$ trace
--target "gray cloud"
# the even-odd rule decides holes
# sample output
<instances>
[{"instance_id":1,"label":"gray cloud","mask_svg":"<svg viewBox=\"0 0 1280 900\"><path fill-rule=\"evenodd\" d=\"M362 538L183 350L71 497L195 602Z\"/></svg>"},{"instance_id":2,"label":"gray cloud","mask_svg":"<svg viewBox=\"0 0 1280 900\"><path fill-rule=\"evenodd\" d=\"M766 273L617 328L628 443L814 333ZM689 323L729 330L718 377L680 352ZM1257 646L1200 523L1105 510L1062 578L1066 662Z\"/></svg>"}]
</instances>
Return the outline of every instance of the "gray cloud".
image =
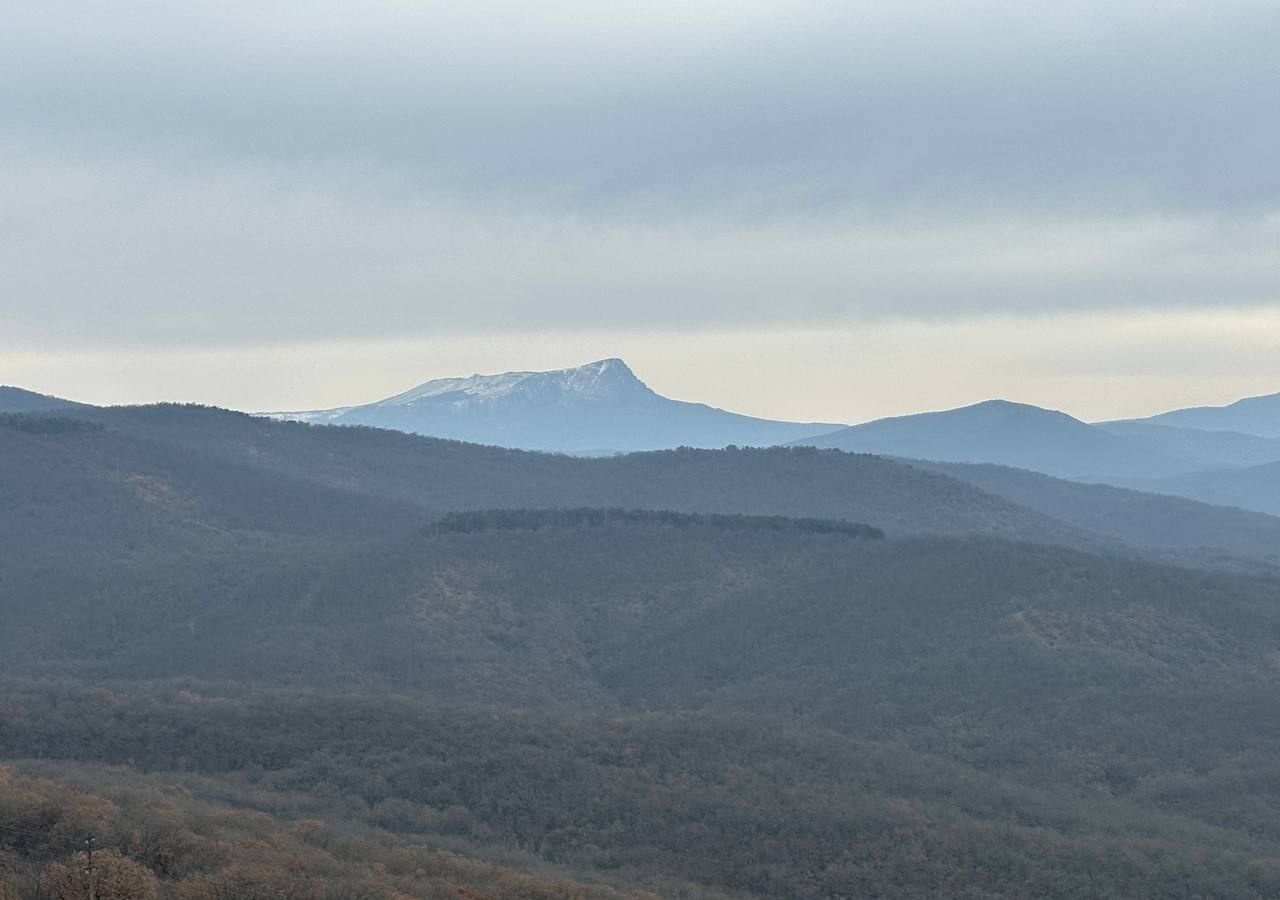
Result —
<instances>
[{"instance_id":1,"label":"gray cloud","mask_svg":"<svg viewBox=\"0 0 1280 900\"><path fill-rule=\"evenodd\" d=\"M640 12L597 3L397 4L223 4L93 3L20 7L0 37L0 346L203 345L530 330L764 327L1117 309L1230 309L1280 304L1280 72L1273 60L1280 10L1268 3L1085 2L1050 11L1023 3L841 3L645 4Z\"/></svg>"},{"instance_id":2,"label":"gray cloud","mask_svg":"<svg viewBox=\"0 0 1280 900\"><path fill-rule=\"evenodd\" d=\"M1280 215L1250 218L1139 216L1057 218L1009 214L746 222L605 222L566 215L500 211L364 191L359 173L344 169L185 168L149 159L82 163L28 150L0 156L0 191L8 200L0 267L6 274L4 341L30 347L44 341L193 344L531 329L701 328L968 316L994 311L1225 308L1266 305L1280 297L1275 248L1280 242Z\"/></svg>"},{"instance_id":3,"label":"gray cloud","mask_svg":"<svg viewBox=\"0 0 1280 900\"><path fill-rule=\"evenodd\" d=\"M1280 12L1273 4L1130 3L1076 5L1058 16L1009 4L973 4L959 17L939 4L903 4L891 15L864 4L763 5L687 20L674 4L615 22L580 4L555 4L533 19L515 3L464 13L380 4L345 22L335 6L298 7L296 19L254 13L251 5L181 9L126 3L63 22L34 15L0 46L0 105L10 126L71 141L168 142L192 154L276 162L355 158L397 170L419 190L602 213L775 215L861 208L888 210L990 204L1059 209L1257 210L1280 202L1280 71L1273 62Z\"/></svg>"}]
</instances>

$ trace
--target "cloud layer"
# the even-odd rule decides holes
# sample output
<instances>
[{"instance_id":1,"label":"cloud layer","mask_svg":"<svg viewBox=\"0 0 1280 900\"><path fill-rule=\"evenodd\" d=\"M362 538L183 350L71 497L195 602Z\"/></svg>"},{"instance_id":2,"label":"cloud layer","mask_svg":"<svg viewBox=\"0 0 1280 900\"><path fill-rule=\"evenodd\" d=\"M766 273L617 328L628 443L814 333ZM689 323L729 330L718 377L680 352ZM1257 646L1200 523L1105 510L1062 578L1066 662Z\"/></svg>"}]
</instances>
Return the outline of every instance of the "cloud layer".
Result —
<instances>
[{"instance_id":1,"label":"cloud layer","mask_svg":"<svg viewBox=\"0 0 1280 900\"><path fill-rule=\"evenodd\" d=\"M109 3L19 5L0 38L0 325L0 352L113 348L218 348L505 333L721 334L1024 317L1028 329L1051 316L1111 312L1224 316L1280 308L1280 68L1273 61L1280 11L1273 3L1121 2L1040 6L1008 2L940 3L539 4Z\"/></svg>"}]
</instances>

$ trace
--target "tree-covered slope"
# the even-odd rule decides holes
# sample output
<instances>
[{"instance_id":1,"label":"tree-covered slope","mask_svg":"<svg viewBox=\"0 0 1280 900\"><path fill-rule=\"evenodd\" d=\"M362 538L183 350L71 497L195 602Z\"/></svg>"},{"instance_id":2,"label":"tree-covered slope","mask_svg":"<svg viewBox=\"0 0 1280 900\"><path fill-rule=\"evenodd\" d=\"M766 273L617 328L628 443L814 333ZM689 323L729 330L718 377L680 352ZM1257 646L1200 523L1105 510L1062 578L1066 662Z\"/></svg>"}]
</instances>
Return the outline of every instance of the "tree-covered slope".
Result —
<instances>
[{"instance_id":1,"label":"tree-covered slope","mask_svg":"<svg viewBox=\"0 0 1280 900\"><path fill-rule=\"evenodd\" d=\"M811 900L840 897L1086 900L1184 897L1260 900L1280 889L1280 862L1275 841L1095 792L1027 786L904 749L745 717L648 715L599 718L444 706L399 698L279 693L244 696L201 687L144 689L16 687L0 716L0 755L42 758L35 771L59 771L56 760L91 760L135 767L156 780L180 781L190 792L305 819L326 818L332 828L305 821L287 834L330 852L350 846L340 839L343 821L386 828L407 842L449 846L531 867L548 862L584 877L647 887L666 897L724 896ZM346 866L327 870L356 878L381 857L373 846L362 852L341 849ZM502 898L503 875L475 866L461 871L494 885L476 896ZM260 818L259 835L274 854L297 845ZM423 853L416 861L423 878L440 877L441 855ZM78 778L110 782L114 774L79 769ZM545 881L534 881L518 896L538 898ZM590 896L582 887L564 886L561 898Z\"/></svg>"},{"instance_id":2,"label":"tree-covered slope","mask_svg":"<svg viewBox=\"0 0 1280 900\"><path fill-rule=\"evenodd\" d=\"M0 413L18 413L43 412L76 408L86 409L88 405L11 386L0 385Z\"/></svg>"},{"instance_id":3,"label":"tree-covered slope","mask_svg":"<svg viewBox=\"0 0 1280 900\"><path fill-rule=\"evenodd\" d=\"M186 788L146 780L124 770L77 766L60 779L28 776L0 765L0 896L8 900L43 900L92 896L108 900L249 900L253 898L287 898L291 900L439 900L446 897L468 900L564 900L568 897L596 900L644 900L641 896L546 875L534 875L408 844L383 831L362 828L358 835L318 820L282 821L252 809L196 800Z\"/></svg>"},{"instance_id":4,"label":"tree-covered slope","mask_svg":"<svg viewBox=\"0 0 1280 900\"><path fill-rule=\"evenodd\" d=\"M1280 733L1280 706L1272 700L1280 642L1280 581L1088 555L1063 549L977 538L866 540L845 536L622 521L591 525L428 535L343 567L311 592L310 614L338 630L375 618L391 624L382 638L363 630L389 679L427 678L454 698L571 701L552 687L577 682L591 702L616 707L734 710L813 722L859 734L901 739L981 765L1093 782L1129 778L1177 759L1215 764L1243 746L1262 752ZM1193 722L1215 722L1208 733Z\"/></svg>"},{"instance_id":5,"label":"tree-covered slope","mask_svg":"<svg viewBox=\"0 0 1280 900\"><path fill-rule=\"evenodd\" d=\"M624 514L571 517L556 511L539 520L530 513L490 513L494 527L449 525L322 559L305 553L284 569L279 556L245 555L237 575L215 589L125 571L82 595L26 591L24 639L4 655L4 669L17 676L69 671L101 678L198 678L281 685L388 688L462 702L598 711L644 708L737 711L808 722L881 739L898 739L981 766L1091 784L1114 779L1125 783L1173 764L1216 766L1232 747L1265 754L1280 732L1280 710L1272 698L1280 646L1280 582L1085 554L1064 549L983 538L872 539L856 529L775 526L776 521Z\"/></svg>"},{"instance_id":6,"label":"tree-covered slope","mask_svg":"<svg viewBox=\"0 0 1280 900\"><path fill-rule=\"evenodd\" d=\"M1280 462L1244 468L1221 469L1162 479L1136 481L1130 482L1136 487L1180 496L1200 501L1264 513L1273 516L1280 516Z\"/></svg>"},{"instance_id":7,"label":"tree-covered slope","mask_svg":"<svg viewBox=\"0 0 1280 900\"><path fill-rule=\"evenodd\" d=\"M986 533L1086 547L1102 546L1107 542L958 481L878 457L800 448L661 451L592 459L501 449L367 428L316 426L270 420L202 407L154 406L91 411L85 416L109 428L184 447L226 461L350 491L417 504L434 515L454 510L506 507L619 507L846 519L878 525L890 533Z\"/></svg>"},{"instance_id":8,"label":"tree-covered slope","mask_svg":"<svg viewBox=\"0 0 1280 900\"><path fill-rule=\"evenodd\" d=\"M1159 424L1149 421L1116 421L1096 424L1099 428L1144 446L1153 453L1189 461L1204 469L1259 465L1280 460L1280 441L1240 432L1208 430Z\"/></svg>"},{"instance_id":9,"label":"tree-covered slope","mask_svg":"<svg viewBox=\"0 0 1280 900\"><path fill-rule=\"evenodd\" d=\"M0 672L0 755L109 762L187 775L241 803L382 827L494 856L506 852L678 896L888 896L1055 897L1272 896L1280 831L1279 582L976 534L981 531L1117 546L956 479L885 459L805 449L661 452L593 461L500 450L365 429L307 427L194 408L165 407L0 419ZM513 497L524 508L547 496L554 509L477 509Z\"/></svg>"},{"instance_id":10,"label":"tree-covered slope","mask_svg":"<svg viewBox=\"0 0 1280 900\"><path fill-rule=\"evenodd\" d=\"M216 459L197 451L109 429L85 420L42 415L0 415L0 533L8 540L57 550L59 541L124 546L170 547L176 542L218 540L233 532L325 537L343 541L398 533L424 517L414 506L388 499L384 500Z\"/></svg>"},{"instance_id":11,"label":"tree-covered slope","mask_svg":"<svg viewBox=\"0 0 1280 900\"><path fill-rule=\"evenodd\" d=\"M1272 562L1280 561L1280 518L1228 506L1221 506L1166 494L1070 481L1020 469L991 465L915 462L911 464L934 470L1086 531L1111 537L1135 547L1166 551L1206 550L1257 558Z\"/></svg>"},{"instance_id":12,"label":"tree-covered slope","mask_svg":"<svg viewBox=\"0 0 1280 900\"><path fill-rule=\"evenodd\" d=\"M805 448L733 449L718 451L678 450L591 459L508 450L365 428L326 427L274 421L203 407L155 406L82 411L77 413L110 429L184 447L202 455L331 488L420 506L428 515L477 508L606 506L843 519L875 524L891 534L979 533L1094 550L1194 551L1180 558L1189 563L1222 564L1215 556L1271 558L1277 553L1275 521L1269 518L1137 492L1080 484L1005 467L916 462Z\"/></svg>"},{"instance_id":13,"label":"tree-covered slope","mask_svg":"<svg viewBox=\"0 0 1280 900\"><path fill-rule=\"evenodd\" d=\"M159 629L190 629L225 603L246 604L246 598L273 591L273 581L321 564L370 540L386 539L413 527L425 517L411 505L346 492L255 469L217 461L186 449L108 430L79 420L24 416L0 417L0 642L0 669L63 671L71 664L166 650L151 642Z\"/></svg>"}]
</instances>

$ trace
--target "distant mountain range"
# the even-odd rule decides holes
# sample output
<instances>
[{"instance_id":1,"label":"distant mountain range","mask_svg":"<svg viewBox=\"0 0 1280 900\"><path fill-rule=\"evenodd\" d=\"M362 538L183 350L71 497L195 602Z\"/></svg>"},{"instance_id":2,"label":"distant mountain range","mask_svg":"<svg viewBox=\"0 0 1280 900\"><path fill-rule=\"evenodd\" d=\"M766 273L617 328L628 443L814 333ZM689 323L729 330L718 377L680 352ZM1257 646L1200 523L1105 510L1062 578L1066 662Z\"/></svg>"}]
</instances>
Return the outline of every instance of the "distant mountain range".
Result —
<instances>
[{"instance_id":1,"label":"distant mountain range","mask_svg":"<svg viewBox=\"0 0 1280 900\"><path fill-rule=\"evenodd\" d=\"M1207 503L1258 511L1275 516L1280 514L1280 461L1242 468L1230 468L1212 469L1163 478L1131 480L1128 485L1137 489L1191 498Z\"/></svg>"},{"instance_id":2,"label":"distant mountain range","mask_svg":"<svg viewBox=\"0 0 1280 900\"><path fill-rule=\"evenodd\" d=\"M83 404L11 386L0 385L0 412L17 413L42 412L66 409L89 408L88 404Z\"/></svg>"},{"instance_id":3,"label":"distant mountain range","mask_svg":"<svg viewBox=\"0 0 1280 900\"><path fill-rule=\"evenodd\" d=\"M1005 470L957 473L1027 502L1026 507L951 476L883 458L807 448L666 451L597 458L516 451L374 429L313 426L194 406L161 405L0 416L0 758L115 784L130 771L189 810L194 791L218 793L251 809L253 871L262 868L263 807L318 815L435 846L485 849L559 873L562 867L687 898L986 897L1268 900L1280 895L1276 681L1280 636L1280 580L1192 566L1206 537L1229 553L1269 553L1280 520ZM199 870L178 896L378 897L377 891L219 887ZM194 855L222 845L187 838L162 844L133 827L110 839L171 866L170 845ZM542 893L521 878L511 891L449 894L475 898L607 898L566 886ZM12 777L0 777L0 810L29 831L54 821L46 803L17 819ZM343 846L313 818L282 847ZM1175 551L1182 568L1151 560L1146 547ZM230 815L210 818L224 844ZM183 834L165 817L153 834ZM466 872L450 849L450 880Z\"/></svg>"},{"instance_id":4,"label":"distant mountain range","mask_svg":"<svg viewBox=\"0 0 1280 900\"><path fill-rule=\"evenodd\" d=\"M1256 467L1280 460L1280 395L1244 400L1227 407L1180 410L1141 420L1087 423L1065 413L998 399L958 409L890 418L852 426L767 420L741 415L704 405L667 399L647 387L621 359L611 358L572 368L546 372L521 372L438 379L376 403L337 409L270 414L277 418L321 424L362 425L514 448L587 454L690 447L767 446L787 443L942 462L994 463L1072 479L1128 484L1138 480L1165 479L1219 469Z\"/></svg>"},{"instance_id":5,"label":"distant mountain range","mask_svg":"<svg viewBox=\"0 0 1280 900\"><path fill-rule=\"evenodd\" d=\"M1084 484L1004 466L911 462L797 446L725 451L687 449L590 458L487 447L378 429L312 426L198 406L160 406L86 408L44 416L0 416L0 457L6 461L0 492L14 503L32 484L57 482L60 512L48 500L31 507L91 537L103 533L94 513L73 507L94 497L108 497L117 517L136 500L138 535L153 527L150 515L201 512L191 539L203 547L208 526L226 530L258 522L261 514L237 506L259 498L274 512L303 509L306 528L378 534L383 527L405 527L406 508L431 518L467 508L618 507L692 512L828 518L875 524L891 535L977 534L1222 568L1273 571L1280 563L1280 518L1135 490ZM387 504L379 508L333 498L333 491ZM145 475L120 482L120 471ZM174 486L172 491L156 491L158 483Z\"/></svg>"},{"instance_id":6,"label":"distant mountain range","mask_svg":"<svg viewBox=\"0 0 1280 900\"><path fill-rule=\"evenodd\" d=\"M345 876L324 890L289 871L259 891L243 872L272 878L262 809L307 816L279 840L282 866L331 866L319 848L368 861L371 844L443 848L451 896L622 899L562 882L546 892L522 876L501 890L462 891L465 850L674 897L821 900L836 896L1271 900L1280 896L1280 705L1280 517L984 463L927 462L804 446L664 450L594 457L508 449L376 428L315 425L194 405L95 407L7 388L0 405L0 759L109 787L111 809L132 816L164 796L189 812L202 794L254 813L198 813L218 837L188 837L169 815L97 826L107 861L119 846L169 874L164 896L382 897L385 878L422 885L416 857L391 855L369 892ZM1247 506L1276 496L1280 462L1222 467L1267 457L1266 437L1145 422L1092 424L1036 407L996 402L835 431L893 454L993 456L1075 472L1125 470L1131 482ZM672 421L743 427L742 417L658 398L611 360L565 372L436 382L407 403L455 394L467 421L489 399L544 435L563 401L580 440L618 434L626 409L649 405L666 441L691 442ZM7 769L0 771L0 820L23 824L0 838L0 896L15 881L11 862L46 841L53 867L82 839L88 795L50 786L70 819ZM203 870L236 821L252 836L250 863L219 882ZM145 787L147 798L119 793L126 777Z\"/></svg>"},{"instance_id":7,"label":"distant mountain range","mask_svg":"<svg viewBox=\"0 0 1280 900\"><path fill-rule=\"evenodd\" d=\"M1097 427L1123 438L1154 453L1178 459L1183 463L1205 468L1224 466L1251 466L1276 461L1280 442L1256 435L1229 431L1210 431L1193 428L1154 424L1149 421L1101 422Z\"/></svg>"},{"instance_id":8,"label":"distant mountain range","mask_svg":"<svg viewBox=\"0 0 1280 900\"><path fill-rule=\"evenodd\" d=\"M997 399L957 409L888 418L853 426L768 420L663 397L645 385L621 359L610 358L571 368L545 372L515 372L433 380L385 400L353 407L267 414L272 418L326 425L361 425L501 447L592 455L690 447L801 445L940 463L992 464L1073 480L1110 484L1280 515L1280 394L1245 399L1227 406L1180 409L1143 419L1088 423L1062 412ZM88 405L12 387L0 387L0 412L93 409Z\"/></svg>"},{"instance_id":9,"label":"distant mountain range","mask_svg":"<svg viewBox=\"0 0 1280 900\"><path fill-rule=\"evenodd\" d=\"M1219 407L1195 407L1171 411L1142 420L1147 423L1217 432L1236 432L1280 440L1280 394L1268 395L1243 399L1228 405Z\"/></svg>"},{"instance_id":10,"label":"distant mountain range","mask_svg":"<svg viewBox=\"0 0 1280 900\"><path fill-rule=\"evenodd\" d=\"M819 447L946 462L993 463L1038 471L1069 478L1151 474L1153 464L1161 475L1187 470L1159 453L1153 453L1119 436L1087 424L1063 413L1023 404L994 400L954 410L882 419L805 441Z\"/></svg>"},{"instance_id":11,"label":"distant mountain range","mask_svg":"<svg viewBox=\"0 0 1280 900\"><path fill-rule=\"evenodd\" d=\"M947 464L992 464L1079 481L1105 483L1280 516L1280 439L1280 395L1247 399L1225 407L1178 410L1145 419L1087 423L1060 412L998 400L953 410L882 419L795 443ZM946 470L967 480L959 471Z\"/></svg>"},{"instance_id":12,"label":"distant mountain range","mask_svg":"<svg viewBox=\"0 0 1280 900\"><path fill-rule=\"evenodd\" d=\"M1255 434L1203 430L1157 424L1153 420L1089 424L1060 412L1025 404L994 400L954 410L888 418L853 426L817 438L796 441L814 446L943 462L994 463L1078 480L1117 481L1173 477L1201 470L1262 464L1280 460L1280 443Z\"/></svg>"},{"instance_id":13,"label":"distant mountain range","mask_svg":"<svg viewBox=\"0 0 1280 900\"><path fill-rule=\"evenodd\" d=\"M643 383L621 359L610 358L571 368L546 372L515 372L433 380L398 395L371 404L327 410L271 414L276 418L321 424L364 425L511 448L578 453L628 452L678 447L717 448L729 445L764 446L781 444L830 432L840 425L784 422L744 416L701 404L663 398Z\"/></svg>"}]
</instances>

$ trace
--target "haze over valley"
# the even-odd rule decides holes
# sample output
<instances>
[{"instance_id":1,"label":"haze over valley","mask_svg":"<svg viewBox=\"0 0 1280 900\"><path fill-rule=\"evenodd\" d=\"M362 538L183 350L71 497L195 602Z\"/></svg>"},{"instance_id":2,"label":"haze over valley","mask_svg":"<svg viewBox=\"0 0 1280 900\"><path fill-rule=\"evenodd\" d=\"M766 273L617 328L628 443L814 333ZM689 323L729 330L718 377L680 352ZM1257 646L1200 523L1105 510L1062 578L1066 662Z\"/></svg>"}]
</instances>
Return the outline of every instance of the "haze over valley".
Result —
<instances>
[{"instance_id":1,"label":"haze over valley","mask_svg":"<svg viewBox=\"0 0 1280 900\"><path fill-rule=\"evenodd\" d=\"M270 414L279 419L328 424L359 424L498 446L568 453L606 454L682 447L770 446L789 443L934 462L993 464L1084 482L1103 483L1280 515L1276 472L1280 470L1280 394L1246 398L1224 406L1177 409L1142 419L1087 423L1062 412L997 399L954 410L901 416L848 426L755 419L702 404L670 400L649 389L622 359L612 358L551 372L522 372L437 379L382 401L339 409ZM38 399L12 403L14 409L40 406Z\"/></svg>"},{"instance_id":2,"label":"haze over valley","mask_svg":"<svg viewBox=\"0 0 1280 900\"><path fill-rule=\"evenodd\" d=\"M472 3L10 3L0 46L0 900L1276 900L1280 895L1280 119L1276 112L1277 4L1073 0L1050 7L1000 0Z\"/></svg>"}]
</instances>

